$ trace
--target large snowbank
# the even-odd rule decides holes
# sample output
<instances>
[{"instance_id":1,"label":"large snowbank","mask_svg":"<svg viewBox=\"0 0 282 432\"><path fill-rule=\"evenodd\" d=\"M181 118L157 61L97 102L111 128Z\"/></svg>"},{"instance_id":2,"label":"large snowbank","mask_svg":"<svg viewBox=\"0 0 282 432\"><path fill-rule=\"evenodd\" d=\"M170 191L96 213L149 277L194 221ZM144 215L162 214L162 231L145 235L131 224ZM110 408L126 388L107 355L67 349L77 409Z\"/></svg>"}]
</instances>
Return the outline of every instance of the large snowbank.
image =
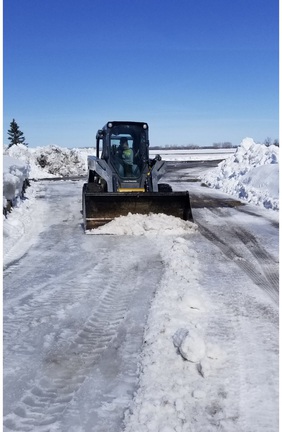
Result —
<instances>
[{"instance_id":1,"label":"large snowbank","mask_svg":"<svg viewBox=\"0 0 282 432\"><path fill-rule=\"evenodd\" d=\"M204 175L202 179L208 186L215 188L253 204L262 206L269 209L279 210L279 171L278 166L279 148L273 145L267 147L262 144L256 144L252 138L245 138L235 152L235 153L219 164L217 168L211 170Z\"/></svg>"},{"instance_id":2,"label":"large snowbank","mask_svg":"<svg viewBox=\"0 0 282 432\"><path fill-rule=\"evenodd\" d=\"M24 189L25 182L29 176L29 165L22 161L18 159L8 156L6 156L3 161L3 204L6 208L8 200L14 205L16 200L21 197Z\"/></svg>"},{"instance_id":3,"label":"large snowbank","mask_svg":"<svg viewBox=\"0 0 282 432\"><path fill-rule=\"evenodd\" d=\"M94 152L93 148L84 150L63 148L57 146L51 145L44 147L28 148L22 144L15 145L5 151L4 155L4 159L8 156L19 159L29 165L30 177L36 179L52 177L57 177L80 176L85 175L87 171L87 155Z\"/></svg>"},{"instance_id":4,"label":"large snowbank","mask_svg":"<svg viewBox=\"0 0 282 432\"><path fill-rule=\"evenodd\" d=\"M3 165L4 169L3 176L3 207L6 208L9 200L10 205L16 206L22 194L23 185L26 179L35 179L61 177L78 176L86 175L87 171L87 158L88 154L93 154L94 149L85 149L81 151L77 149L69 149L51 145L44 147L39 147L31 149L22 144L14 145L8 149L5 149L3 157Z\"/></svg>"},{"instance_id":5,"label":"large snowbank","mask_svg":"<svg viewBox=\"0 0 282 432\"><path fill-rule=\"evenodd\" d=\"M204 175L202 181L211 187L216 188L254 204L275 210L279 210L278 179L278 147L272 145L268 147L261 144L257 144L250 138L245 138L237 149L227 149L228 157L215 168ZM87 172L87 155L96 153L94 148L82 149L70 149L54 146L40 147L29 149L20 143L4 151L4 207L7 200L16 201L21 194L21 188L25 178L36 179L52 177L85 176ZM176 151L174 155L168 155L168 150L159 151L164 160L192 160L193 151ZM208 151L206 156L207 160L218 157L216 151ZM197 151L195 157L205 158L205 153Z\"/></svg>"}]
</instances>

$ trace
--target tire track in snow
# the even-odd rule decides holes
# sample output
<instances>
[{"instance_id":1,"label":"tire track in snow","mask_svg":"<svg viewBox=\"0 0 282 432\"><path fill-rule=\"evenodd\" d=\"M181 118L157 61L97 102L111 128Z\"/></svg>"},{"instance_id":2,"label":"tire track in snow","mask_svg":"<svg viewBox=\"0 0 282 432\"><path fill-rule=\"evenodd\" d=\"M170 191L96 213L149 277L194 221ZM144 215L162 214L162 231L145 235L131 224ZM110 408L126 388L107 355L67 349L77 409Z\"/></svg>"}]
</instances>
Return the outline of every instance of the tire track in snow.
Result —
<instances>
[{"instance_id":1,"label":"tire track in snow","mask_svg":"<svg viewBox=\"0 0 282 432\"><path fill-rule=\"evenodd\" d=\"M202 285L207 291L214 309L209 318L207 329L207 339L222 346L226 354L222 369L216 371L218 375L214 384L212 383L213 375L208 376L209 385L213 389L207 402L206 410L202 415L203 419L207 410L210 417L210 424L214 424L214 428L210 430L257 432L257 425L261 426L260 430L270 430L274 432L277 418L277 407L278 395L272 393L277 387L275 383L277 379L278 363L273 360L273 351L278 349L277 329L278 325L278 311L272 299L261 298L252 292L253 282L248 282L248 275L244 272L238 272L235 265L226 265L226 260L221 257L222 250L215 242L211 250L207 244L211 254L202 260ZM203 237L197 246L198 252L202 252L204 248L205 238ZM217 393L218 376L220 376L222 391ZM216 261L215 274L209 272ZM268 409L265 411L265 398L269 400ZM252 417L255 412L256 418L255 423ZM261 409L254 406L254 401ZM268 425L274 425L272 430ZM205 364L203 370L205 376Z\"/></svg>"},{"instance_id":2,"label":"tire track in snow","mask_svg":"<svg viewBox=\"0 0 282 432\"><path fill-rule=\"evenodd\" d=\"M151 282L146 280L147 269L159 262L158 256L147 241L138 242L124 239L87 238L79 227L78 221L71 216L74 211L72 204L69 209L71 222L64 223L61 214L66 212L65 200L56 200L56 204L52 209L51 224L40 236L40 242L36 245L17 263L17 267L11 267L6 270L4 331L5 341L5 382L6 386L4 426L6 430L23 431L40 431L61 430L60 419L75 406L74 399L82 386L96 368L97 364L113 344L121 324L127 317L127 313L131 298L138 290L151 295L154 288L152 283L149 291L144 285L149 286ZM137 368L135 354L141 341L134 336L132 365ZM85 316L79 313L80 303ZM126 257L122 264L120 260L122 256ZM136 253L140 261L136 264Z\"/></svg>"},{"instance_id":3,"label":"tire track in snow","mask_svg":"<svg viewBox=\"0 0 282 432\"><path fill-rule=\"evenodd\" d=\"M268 293L271 298L276 302L278 301L279 291L278 265L274 259L256 239L252 234L236 225L228 226L221 225L220 228L215 226L208 227L197 221L201 234L213 243L217 245L224 254L235 263L251 278L253 282L263 290Z\"/></svg>"},{"instance_id":4,"label":"tire track in snow","mask_svg":"<svg viewBox=\"0 0 282 432\"><path fill-rule=\"evenodd\" d=\"M98 302L91 316L85 321L84 325L77 334L67 341L64 341L49 352L44 359L44 372L41 378L25 393L12 414L8 414L4 419L4 424L7 430L22 431L48 431L60 422L60 418L85 380L89 373L116 336L118 327L126 315L129 301L135 290L142 287L143 278L138 282L138 275L140 271L140 266L135 264L131 265L130 271L126 272L116 264L111 272L107 287L102 293ZM62 301L62 298L52 298L53 302ZM34 302L32 306L35 312L38 305ZM46 306L46 311L50 310L50 304ZM30 309L28 313L33 313Z\"/></svg>"},{"instance_id":5,"label":"tire track in snow","mask_svg":"<svg viewBox=\"0 0 282 432\"><path fill-rule=\"evenodd\" d=\"M161 276L161 266L158 249L148 239L88 237L84 235L80 225L81 187L64 184L50 185L46 187L47 212L44 216L44 225L38 241L28 248L28 253L17 262L17 266L8 268L5 273L4 308L4 351L5 355L4 398L4 430L45 432L54 431L75 432L81 428L81 422L94 420L105 429L105 421L112 425L105 430L116 430L116 425L121 424L124 412L133 396L137 378L137 354L141 348L143 331L150 300ZM117 374L113 380L106 375L101 377L99 371L104 365ZM85 399L81 394L86 392L89 397L85 400L88 408L84 408Z\"/></svg>"},{"instance_id":6,"label":"tire track in snow","mask_svg":"<svg viewBox=\"0 0 282 432\"><path fill-rule=\"evenodd\" d=\"M271 256L251 233L242 228L235 230L237 236L247 248L249 251L259 263L260 266L267 280L268 280L274 291L279 292L279 270L277 265L277 261Z\"/></svg>"},{"instance_id":7,"label":"tire track in snow","mask_svg":"<svg viewBox=\"0 0 282 432\"><path fill-rule=\"evenodd\" d=\"M278 395L273 395L272 393L276 385L264 386L264 394L260 396L260 391L261 383L275 381L277 374L278 366L278 362L273 362L272 350L278 349L278 341L272 331L274 322L276 320L275 327L277 328L277 321L278 315L273 314L273 309L271 312L272 318L269 322L269 316L257 310L258 305L253 298L248 298L242 294L242 283L238 279L238 289L234 290L230 290L224 300L228 302L228 308L221 308L219 315L219 320L230 324L233 328L233 336L226 341L229 345L231 350L236 353L232 358L232 383L229 384L227 391L232 391L233 395L233 400L236 401L238 421L239 423L237 430L256 432L258 423L262 430L267 430L272 432L276 432L275 420L277 417L278 408L273 401L278 400ZM264 397L271 401L267 409L260 409L256 410L256 425L253 425L252 414L254 410L253 404L255 400L258 406L265 407ZM267 348L262 348L261 340L267 340ZM271 424L274 428L269 428Z\"/></svg>"}]
</instances>

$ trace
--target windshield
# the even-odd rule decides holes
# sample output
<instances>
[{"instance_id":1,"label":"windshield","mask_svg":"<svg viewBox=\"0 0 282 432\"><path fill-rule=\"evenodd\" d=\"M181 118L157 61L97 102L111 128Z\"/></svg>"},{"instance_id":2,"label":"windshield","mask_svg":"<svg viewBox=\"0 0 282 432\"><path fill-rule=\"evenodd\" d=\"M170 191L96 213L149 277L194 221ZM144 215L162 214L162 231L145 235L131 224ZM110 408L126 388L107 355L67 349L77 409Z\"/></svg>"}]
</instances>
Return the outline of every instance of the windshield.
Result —
<instances>
[{"instance_id":1,"label":"windshield","mask_svg":"<svg viewBox=\"0 0 282 432\"><path fill-rule=\"evenodd\" d=\"M110 158L120 177L125 178L139 178L143 170L144 164L146 160L146 134L142 129L137 127L124 125L118 125L113 128L110 135Z\"/></svg>"}]
</instances>

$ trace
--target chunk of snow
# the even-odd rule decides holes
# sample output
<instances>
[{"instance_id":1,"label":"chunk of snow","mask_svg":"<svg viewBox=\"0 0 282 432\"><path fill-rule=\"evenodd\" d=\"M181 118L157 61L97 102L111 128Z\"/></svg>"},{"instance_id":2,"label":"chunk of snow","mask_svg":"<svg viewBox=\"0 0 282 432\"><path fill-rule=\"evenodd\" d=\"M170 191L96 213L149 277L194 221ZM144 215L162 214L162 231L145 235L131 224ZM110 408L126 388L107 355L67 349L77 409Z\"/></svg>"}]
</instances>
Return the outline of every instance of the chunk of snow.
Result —
<instances>
[{"instance_id":1,"label":"chunk of snow","mask_svg":"<svg viewBox=\"0 0 282 432\"><path fill-rule=\"evenodd\" d=\"M176 348L177 348L184 359L194 363L198 363L204 358L206 350L205 344L203 340L198 333L193 330L189 330L181 328L176 331L173 337L173 342Z\"/></svg>"}]
</instances>

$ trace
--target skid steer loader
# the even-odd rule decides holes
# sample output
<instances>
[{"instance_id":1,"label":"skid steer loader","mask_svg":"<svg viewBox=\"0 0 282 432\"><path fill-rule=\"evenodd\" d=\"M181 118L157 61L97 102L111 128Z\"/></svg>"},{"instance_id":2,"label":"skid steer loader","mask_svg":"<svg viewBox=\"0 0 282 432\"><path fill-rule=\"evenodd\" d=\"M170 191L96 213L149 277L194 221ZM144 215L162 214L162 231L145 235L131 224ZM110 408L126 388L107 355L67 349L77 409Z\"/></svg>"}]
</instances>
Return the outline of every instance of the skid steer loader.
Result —
<instances>
[{"instance_id":1,"label":"skid steer loader","mask_svg":"<svg viewBox=\"0 0 282 432\"><path fill-rule=\"evenodd\" d=\"M153 213L164 213L192 221L192 214L188 192L173 192L170 185L158 182L165 172L165 163L158 154L154 159L149 159L149 149L148 124L140 122L116 121L111 121L98 131L96 137L96 156L88 156L88 182L83 185L82 204L84 227L86 231L107 223L116 217L130 213L148 214ZM102 149L100 150L100 141L102 141Z\"/></svg>"}]
</instances>

